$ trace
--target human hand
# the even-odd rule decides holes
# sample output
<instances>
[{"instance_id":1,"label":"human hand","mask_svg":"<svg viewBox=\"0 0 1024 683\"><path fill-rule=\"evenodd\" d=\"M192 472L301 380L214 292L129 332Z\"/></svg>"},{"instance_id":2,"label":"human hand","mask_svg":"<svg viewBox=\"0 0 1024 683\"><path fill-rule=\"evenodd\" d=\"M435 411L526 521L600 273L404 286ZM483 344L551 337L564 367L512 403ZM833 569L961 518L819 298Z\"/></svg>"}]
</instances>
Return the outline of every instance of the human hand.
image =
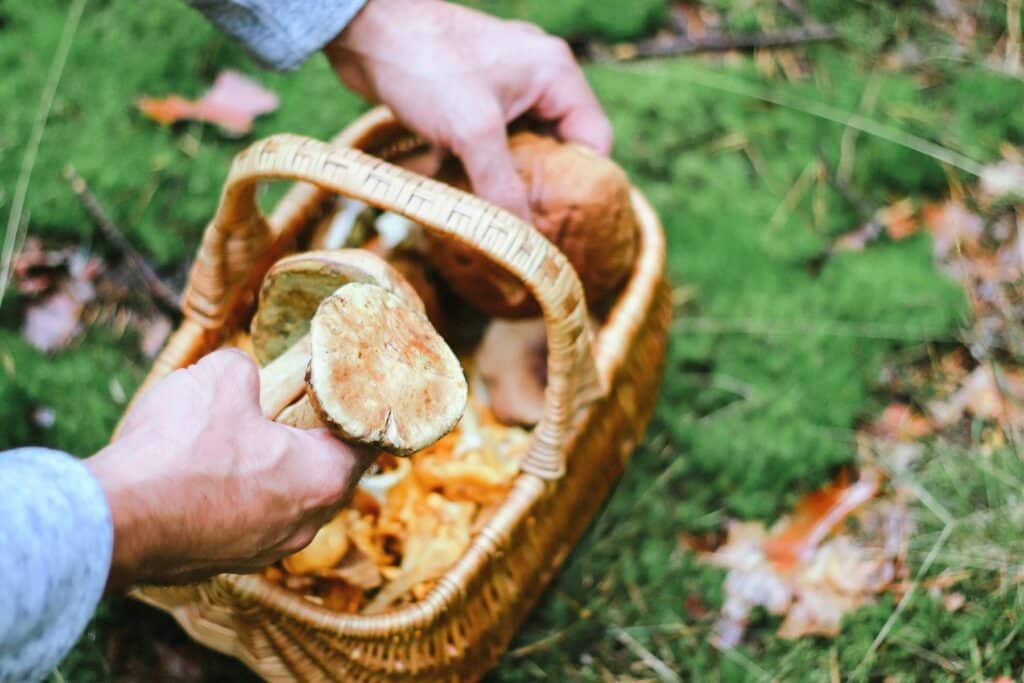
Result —
<instances>
[{"instance_id":1,"label":"human hand","mask_svg":"<svg viewBox=\"0 0 1024 683\"><path fill-rule=\"evenodd\" d=\"M581 143L604 155L611 151L612 129L565 42L528 23L503 20L440 0L370 0L349 26L324 49L340 80L365 98L387 104L404 125L437 145L452 151L464 164L475 191L483 197L528 219L530 214L526 187L515 171L506 140L506 124L524 114L551 124L563 139Z\"/></svg>"},{"instance_id":2,"label":"human hand","mask_svg":"<svg viewBox=\"0 0 1024 683\"><path fill-rule=\"evenodd\" d=\"M117 440L85 462L102 487L110 504L114 526L114 554L108 586L116 587L139 583L172 583L193 580L224 571L243 572L259 569L304 547L346 499L375 454L346 445L323 430L302 431L271 422L262 416L258 401L257 366L241 352L226 350L210 354L194 365L174 372L147 391L127 416Z\"/></svg>"}]
</instances>

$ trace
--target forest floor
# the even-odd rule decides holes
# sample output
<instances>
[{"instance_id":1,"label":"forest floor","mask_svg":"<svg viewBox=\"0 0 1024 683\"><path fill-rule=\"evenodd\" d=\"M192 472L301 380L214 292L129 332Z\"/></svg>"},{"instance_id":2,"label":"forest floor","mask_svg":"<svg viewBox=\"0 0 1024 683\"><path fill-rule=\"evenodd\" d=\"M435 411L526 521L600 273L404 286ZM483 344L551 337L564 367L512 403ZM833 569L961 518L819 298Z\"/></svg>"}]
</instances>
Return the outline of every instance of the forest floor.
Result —
<instances>
[{"instance_id":1,"label":"forest floor","mask_svg":"<svg viewBox=\"0 0 1024 683\"><path fill-rule=\"evenodd\" d=\"M652 423L623 480L494 672L491 680L987 680L1020 674L1023 666L1024 505L1022 293L1024 116L1019 2L868 3L815 0L603 3L479 0L478 7L539 22L591 56L585 71L616 127L615 156L665 221L675 312L661 395ZM326 139L367 107L342 89L320 57L291 75L261 72L179 0L88 0L51 0L0 6L0 205L5 223L80 270L83 257L116 272L120 255L95 231L63 175L73 164L136 247L166 280L180 286L233 154L255 138L283 130ZM0 448L39 443L86 456L102 447L148 364L159 316L129 295L93 311L63 348L45 354L26 341L22 325L39 297L23 284L7 288L0 315ZM249 680L242 665L190 643L168 617L124 598L109 598L52 680ZM197 122L160 127L137 113L139 95L200 94L226 67L243 71L280 96L280 107L239 139ZM650 36L686 29L688 36L764 34L811 22L835 27L839 38L814 45L635 60ZM790 540L820 572L782 572L757 534ZM832 510L860 491L869 499L841 524L824 523L815 501ZM831 572L862 577L839 594L820 577ZM781 606L763 592L782 583L793 593ZM900 529L871 536L871 519ZM876 584L863 577L867 568L889 572ZM897 541L895 549L876 552L879 538Z\"/></svg>"}]
</instances>

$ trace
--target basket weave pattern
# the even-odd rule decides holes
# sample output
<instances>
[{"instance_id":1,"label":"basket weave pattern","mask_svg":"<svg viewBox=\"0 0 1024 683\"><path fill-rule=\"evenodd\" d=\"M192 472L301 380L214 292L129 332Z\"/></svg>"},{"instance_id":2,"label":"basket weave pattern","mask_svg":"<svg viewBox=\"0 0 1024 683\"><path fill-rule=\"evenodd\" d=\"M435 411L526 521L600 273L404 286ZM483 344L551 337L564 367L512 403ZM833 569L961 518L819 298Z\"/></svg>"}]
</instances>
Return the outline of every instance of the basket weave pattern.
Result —
<instances>
[{"instance_id":1,"label":"basket weave pattern","mask_svg":"<svg viewBox=\"0 0 1024 683\"><path fill-rule=\"evenodd\" d=\"M234 329L247 325L259 283L271 264L290 250L328 196L337 192L401 214L476 248L521 278L542 306L548 332L548 379L544 417L535 429L523 469L506 501L474 538L465 555L422 601L381 616L334 614L256 576L222 575L195 587L141 589L136 596L172 613L191 635L207 645L237 657L269 680L474 680L492 667L537 598L589 523L623 469L653 410L671 311L667 285L663 278L664 242L657 216L636 190L631 197L641 225L641 248L635 270L600 331L592 341L579 279L562 254L525 222L476 198L341 145L352 145L387 157L387 150L411 145L411 138L385 110L375 110L350 127L330 145L293 136L276 136L253 145L235 159L218 210L205 235L185 295L185 319L155 363L146 384L209 353ZM300 179L268 218L261 214L255 202L256 182L268 178Z\"/></svg>"}]
</instances>

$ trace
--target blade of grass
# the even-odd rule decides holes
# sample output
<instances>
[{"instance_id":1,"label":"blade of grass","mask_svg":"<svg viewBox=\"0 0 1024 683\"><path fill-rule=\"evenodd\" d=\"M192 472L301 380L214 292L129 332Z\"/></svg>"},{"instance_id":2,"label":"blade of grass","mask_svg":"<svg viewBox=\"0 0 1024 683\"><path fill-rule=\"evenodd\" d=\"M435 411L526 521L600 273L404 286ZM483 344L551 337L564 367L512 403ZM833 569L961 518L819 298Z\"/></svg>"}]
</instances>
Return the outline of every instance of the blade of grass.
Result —
<instances>
[{"instance_id":1,"label":"blade of grass","mask_svg":"<svg viewBox=\"0 0 1024 683\"><path fill-rule=\"evenodd\" d=\"M789 95L769 92L752 84L733 81L719 74L707 74L695 71L679 70L673 76L695 85L761 101L783 107L854 129L915 151L921 154L975 176L981 176L983 164L960 153L913 134L878 122L856 113L850 113L820 102L811 101Z\"/></svg>"},{"instance_id":2,"label":"blade of grass","mask_svg":"<svg viewBox=\"0 0 1024 683\"><path fill-rule=\"evenodd\" d=\"M10 274L10 267L18 240L19 229L22 224L22 214L29 185L37 154L59 84L62 77L70 49L86 4L86 0L75 0L69 8L62 32L40 99L39 105L22 162L6 227L6 232L0 262L0 304L2 304Z\"/></svg>"}]
</instances>

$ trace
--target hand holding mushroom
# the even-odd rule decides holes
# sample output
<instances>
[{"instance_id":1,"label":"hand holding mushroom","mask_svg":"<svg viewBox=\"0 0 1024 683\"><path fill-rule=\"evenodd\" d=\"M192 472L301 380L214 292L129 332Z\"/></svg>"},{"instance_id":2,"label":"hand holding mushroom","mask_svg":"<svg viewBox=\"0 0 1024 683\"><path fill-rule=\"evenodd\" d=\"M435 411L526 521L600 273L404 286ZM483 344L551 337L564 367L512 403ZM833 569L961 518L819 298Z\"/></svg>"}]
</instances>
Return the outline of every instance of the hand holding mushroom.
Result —
<instances>
[{"instance_id":1,"label":"hand holding mushroom","mask_svg":"<svg viewBox=\"0 0 1024 683\"><path fill-rule=\"evenodd\" d=\"M305 546L349 496L362 473L376 457L374 453L338 441L325 430L302 431L269 421L259 411L257 366L239 351L223 350L208 355L192 366L173 372L142 395L127 416L116 440L86 462L103 489L111 507L115 539L109 587L114 588L140 583L179 583L225 571L240 572L256 570Z\"/></svg>"}]
</instances>

